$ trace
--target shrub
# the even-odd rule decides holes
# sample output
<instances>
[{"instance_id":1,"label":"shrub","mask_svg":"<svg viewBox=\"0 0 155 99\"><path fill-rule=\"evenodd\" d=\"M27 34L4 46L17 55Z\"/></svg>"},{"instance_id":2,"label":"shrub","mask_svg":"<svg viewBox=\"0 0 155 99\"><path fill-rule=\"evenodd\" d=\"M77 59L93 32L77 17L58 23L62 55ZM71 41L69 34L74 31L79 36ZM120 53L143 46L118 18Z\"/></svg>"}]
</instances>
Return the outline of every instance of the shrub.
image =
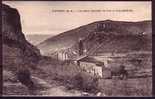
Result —
<instances>
[{"instance_id":1,"label":"shrub","mask_svg":"<svg viewBox=\"0 0 155 99\"><path fill-rule=\"evenodd\" d=\"M17 76L18 79L23 85L27 86L30 90L31 89L34 87L34 84L31 78L31 74L29 70L27 69L20 69L19 71L18 69Z\"/></svg>"},{"instance_id":2,"label":"shrub","mask_svg":"<svg viewBox=\"0 0 155 99\"><path fill-rule=\"evenodd\" d=\"M94 76L92 76L85 72L81 72L79 73L73 77L72 82L72 83L74 86L75 87L82 90L86 92L96 93L98 90L98 78Z\"/></svg>"}]
</instances>

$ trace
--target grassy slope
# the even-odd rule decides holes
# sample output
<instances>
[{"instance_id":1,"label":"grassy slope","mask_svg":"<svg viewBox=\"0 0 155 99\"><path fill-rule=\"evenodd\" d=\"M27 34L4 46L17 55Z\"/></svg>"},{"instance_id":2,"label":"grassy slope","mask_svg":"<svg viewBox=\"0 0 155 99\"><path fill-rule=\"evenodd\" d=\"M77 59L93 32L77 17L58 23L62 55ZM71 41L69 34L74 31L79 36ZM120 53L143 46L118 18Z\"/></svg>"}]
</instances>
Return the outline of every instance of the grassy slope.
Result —
<instances>
[{"instance_id":1,"label":"grassy slope","mask_svg":"<svg viewBox=\"0 0 155 99\"><path fill-rule=\"evenodd\" d=\"M49 38L53 36L51 34L47 35L49 34L45 35L47 34L43 35L45 34L38 35L40 34L30 34L25 36L26 38L31 44L36 45Z\"/></svg>"},{"instance_id":2,"label":"grassy slope","mask_svg":"<svg viewBox=\"0 0 155 99\"><path fill-rule=\"evenodd\" d=\"M104 21L100 21L96 22L83 26L80 27L69 31L67 31L58 35L48 39L44 41L37 45L39 49L45 53L48 53L50 50L51 52L57 49L68 47L72 46L73 45L77 42L79 38L81 38L85 39L90 34L94 34L92 33L97 32L104 36L105 35L109 34L112 35L137 35L137 34L145 32L148 35L152 34L151 33L151 21L133 22L128 22L114 21L110 21L106 20ZM103 28L97 27L103 24L107 24L106 28ZM90 47L94 46L93 44L97 44L97 42L95 40ZM127 41L130 42L135 42L133 41ZM104 43L103 45L106 43L102 42Z\"/></svg>"}]
</instances>

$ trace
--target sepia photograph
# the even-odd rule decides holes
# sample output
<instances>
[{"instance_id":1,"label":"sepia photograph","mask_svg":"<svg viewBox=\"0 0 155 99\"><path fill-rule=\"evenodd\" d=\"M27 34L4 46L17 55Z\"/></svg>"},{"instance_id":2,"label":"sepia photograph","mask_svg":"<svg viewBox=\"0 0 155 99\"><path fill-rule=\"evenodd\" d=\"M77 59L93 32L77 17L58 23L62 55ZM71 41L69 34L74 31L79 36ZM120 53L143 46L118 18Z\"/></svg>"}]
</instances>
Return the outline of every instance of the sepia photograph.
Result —
<instances>
[{"instance_id":1,"label":"sepia photograph","mask_svg":"<svg viewBox=\"0 0 155 99\"><path fill-rule=\"evenodd\" d=\"M75 1L2 1L2 44L2 62L3 70L2 74L3 78L2 82L3 84L2 96L42 96L42 97L46 96L55 97L53 96L69 97L73 96L78 97L88 96L89 97L124 97L152 96L152 1Z\"/></svg>"}]
</instances>

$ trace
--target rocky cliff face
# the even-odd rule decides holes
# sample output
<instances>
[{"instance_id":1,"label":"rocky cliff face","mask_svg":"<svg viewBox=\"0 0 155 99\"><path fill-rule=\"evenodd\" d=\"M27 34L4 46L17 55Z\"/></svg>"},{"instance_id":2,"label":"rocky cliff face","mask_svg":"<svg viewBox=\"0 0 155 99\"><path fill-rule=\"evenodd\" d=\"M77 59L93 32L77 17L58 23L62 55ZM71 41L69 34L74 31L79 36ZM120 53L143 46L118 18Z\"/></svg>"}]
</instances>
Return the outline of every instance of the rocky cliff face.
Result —
<instances>
[{"instance_id":1,"label":"rocky cliff face","mask_svg":"<svg viewBox=\"0 0 155 99\"><path fill-rule=\"evenodd\" d=\"M40 51L35 47L28 42L27 41L25 38L24 34L23 34L21 25L20 16L17 10L8 6L9 5L2 4L2 37L3 41L2 45L3 49L3 67L4 69L15 70L15 71L19 68L25 68L24 66L26 65L27 66L26 68L30 67L36 65L38 61L40 58Z\"/></svg>"}]
</instances>

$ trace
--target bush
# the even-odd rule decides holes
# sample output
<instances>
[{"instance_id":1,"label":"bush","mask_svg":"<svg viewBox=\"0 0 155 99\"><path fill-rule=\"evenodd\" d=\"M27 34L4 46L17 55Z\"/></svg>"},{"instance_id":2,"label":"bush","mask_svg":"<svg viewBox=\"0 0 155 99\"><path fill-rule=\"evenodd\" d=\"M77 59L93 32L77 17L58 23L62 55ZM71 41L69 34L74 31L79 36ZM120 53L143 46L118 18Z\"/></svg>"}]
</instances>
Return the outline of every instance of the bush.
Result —
<instances>
[{"instance_id":1,"label":"bush","mask_svg":"<svg viewBox=\"0 0 155 99\"><path fill-rule=\"evenodd\" d=\"M31 89L34 87L34 84L31 78L31 74L29 70L27 69L20 69L19 71L18 69L17 76L18 79L23 85L27 86L30 90Z\"/></svg>"},{"instance_id":2,"label":"bush","mask_svg":"<svg viewBox=\"0 0 155 99\"><path fill-rule=\"evenodd\" d=\"M90 75L89 74L84 72L81 72L79 73L73 77L72 82L72 83L74 86L75 87L86 92L90 92L95 93L98 91L98 78L96 77L94 77Z\"/></svg>"}]
</instances>

